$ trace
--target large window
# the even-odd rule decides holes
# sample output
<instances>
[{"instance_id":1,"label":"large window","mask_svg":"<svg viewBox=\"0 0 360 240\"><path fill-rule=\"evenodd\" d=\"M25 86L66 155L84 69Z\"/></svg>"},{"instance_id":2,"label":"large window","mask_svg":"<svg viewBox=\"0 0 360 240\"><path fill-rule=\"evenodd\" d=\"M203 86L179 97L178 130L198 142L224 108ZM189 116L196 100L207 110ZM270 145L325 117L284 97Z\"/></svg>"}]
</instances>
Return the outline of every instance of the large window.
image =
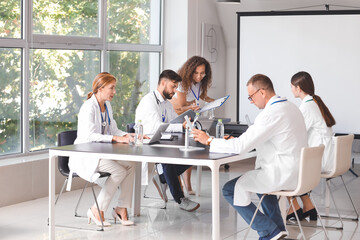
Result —
<instances>
[{"instance_id":1,"label":"large window","mask_svg":"<svg viewBox=\"0 0 360 240\"><path fill-rule=\"evenodd\" d=\"M0 159L9 154L25 154L55 146L58 132L77 128L77 114L91 88L94 77L101 71L108 71L118 79L116 95L112 102L114 116L119 128L124 129L126 124L134 121L136 107L142 97L156 86L160 68L162 47L161 42L161 0L35 0L29 1L9 0L0 2Z\"/></svg>"}]
</instances>

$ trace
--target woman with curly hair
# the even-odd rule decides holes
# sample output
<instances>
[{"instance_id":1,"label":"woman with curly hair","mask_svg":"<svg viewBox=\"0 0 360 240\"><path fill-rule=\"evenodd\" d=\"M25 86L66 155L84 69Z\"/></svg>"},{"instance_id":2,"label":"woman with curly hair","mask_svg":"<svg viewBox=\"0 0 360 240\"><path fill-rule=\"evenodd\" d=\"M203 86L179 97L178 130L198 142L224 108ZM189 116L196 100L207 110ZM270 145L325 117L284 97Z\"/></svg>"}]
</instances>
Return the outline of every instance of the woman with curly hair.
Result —
<instances>
[{"instance_id":1,"label":"woman with curly hair","mask_svg":"<svg viewBox=\"0 0 360 240\"><path fill-rule=\"evenodd\" d=\"M207 95L207 92L211 85L212 79L212 72L210 64L205 58L198 56L193 56L184 63L182 67L178 70L178 74L181 76L182 80L179 84L176 94L171 102L177 114L180 114L190 109L196 111L200 109L200 99L206 102L211 102L215 100ZM187 192L191 195L195 194L192 189L191 182L191 176L192 166L184 172L184 176L185 186L187 188Z\"/></svg>"},{"instance_id":2,"label":"woman with curly hair","mask_svg":"<svg viewBox=\"0 0 360 240\"><path fill-rule=\"evenodd\" d=\"M195 111L200 109L199 104L200 99L206 102L211 102L215 100L207 95L207 92L211 85L212 79L212 74L211 67L209 63L205 58L198 56L193 56L184 63L182 67L178 70L178 74L182 77L182 82L180 83L175 96L173 99L172 103L177 114L180 114L190 109L195 110Z\"/></svg>"}]
</instances>

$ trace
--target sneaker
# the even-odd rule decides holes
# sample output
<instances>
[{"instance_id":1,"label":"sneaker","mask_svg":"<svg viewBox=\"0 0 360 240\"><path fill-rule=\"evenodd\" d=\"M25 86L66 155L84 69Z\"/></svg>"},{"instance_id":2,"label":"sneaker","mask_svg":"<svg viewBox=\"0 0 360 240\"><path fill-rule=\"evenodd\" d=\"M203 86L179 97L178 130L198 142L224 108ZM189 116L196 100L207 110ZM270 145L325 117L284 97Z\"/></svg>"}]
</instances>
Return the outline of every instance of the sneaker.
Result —
<instances>
[{"instance_id":1,"label":"sneaker","mask_svg":"<svg viewBox=\"0 0 360 240\"><path fill-rule=\"evenodd\" d=\"M168 202L168 199L166 194L167 184L165 183L161 183L159 175L155 175L152 180L159 193L160 197L166 202Z\"/></svg>"},{"instance_id":2,"label":"sneaker","mask_svg":"<svg viewBox=\"0 0 360 240\"><path fill-rule=\"evenodd\" d=\"M276 228L273 232L268 235L264 237L260 237L259 240L274 240L281 239L287 236L287 232L286 231L282 231L278 228Z\"/></svg>"},{"instance_id":3,"label":"sneaker","mask_svg":"<svg viewBox=\"0 0 360 240\"><path fill-rule=\"evenodd\" d=\"M183 197L185 198L181 198L180 201L181 201L179 205L180 207L180 209L190 212L194 211L200 207L200 204L196 202L190 200L190 199Z\"/></svg>"}]
</instances>

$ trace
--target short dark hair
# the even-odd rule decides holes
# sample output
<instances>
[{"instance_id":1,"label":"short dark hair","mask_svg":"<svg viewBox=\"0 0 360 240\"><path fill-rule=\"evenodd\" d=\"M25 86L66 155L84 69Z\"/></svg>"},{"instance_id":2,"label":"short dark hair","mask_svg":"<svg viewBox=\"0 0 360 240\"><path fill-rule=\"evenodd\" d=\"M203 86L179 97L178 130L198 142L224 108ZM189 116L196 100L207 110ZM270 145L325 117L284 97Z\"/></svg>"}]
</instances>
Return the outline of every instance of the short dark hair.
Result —
<instances>
[{"instance_id":1,"label":"short dark hair","mask_svg":"<svg viewBox=\"0 0 360 240\"><path fill-rule=\"evenodd\" d=\"M250 84L259 89L264 89L269 91L275 93L272 81L271 82L270 78L265 75L261 74L257 74L253 76L252 76L248 82L247 81L247 86L250 85Z\"/></svg>"},{"instance_id":2,"label":"short dark hair","mask_svg":"<svg viewBox=\"0 0 360 240\"><path fill-rule=\"evenodd\" d=\"M182 79L175 71L168 69L166 70L165 70L161 73L159 77L158 84L159 85L162 79L165 78L169 79L169 80L177 82L181 82L182 80Z\"/></svg>"}]
</instances>

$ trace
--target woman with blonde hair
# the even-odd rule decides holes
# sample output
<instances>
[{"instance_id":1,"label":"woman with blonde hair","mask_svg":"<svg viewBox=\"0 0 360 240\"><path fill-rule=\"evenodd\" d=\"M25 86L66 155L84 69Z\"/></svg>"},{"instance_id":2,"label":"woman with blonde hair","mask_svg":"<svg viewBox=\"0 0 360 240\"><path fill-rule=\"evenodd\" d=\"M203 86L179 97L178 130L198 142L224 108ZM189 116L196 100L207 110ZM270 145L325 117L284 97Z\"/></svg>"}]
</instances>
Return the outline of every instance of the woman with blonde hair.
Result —
<instances>
[{"instance_id":1,"label":"woman with blonde hair","mask_svg":"<svg viewBox=\"0 0 360 240\"><path fill-rule=\"evenodd\" d=\"M322 143L325 147L322 163L322 172L330 171L333 167L333 161L334 157L333 155L332 140L333 132L331 127L336 123L334 118L328 108L319 96L315 94L315 87L311 75L308 73L303 71L295 74L291 79L291 89L294 97L302 99L302 102L299 108L304 118L308 137L308 143L309 147L318 146ZM300 220L309 216L311 220L317 220L317 213L307 193L300 197L304 205L302 210L295 198L293 202ZM296 218L291 208L287 219Z\"/></svg>"},{"instance_id":2,"label":"woman with blonde hair","mask_svg":"<svg viewBox=\"0 0 360 240\"><path fill-rule=\"evenodd\" d=\"M84 179L91 182L95 182L100 175L99 172L105 172L111 174L105 182L97 198L101 217L95 204L87 212L89 223L93 220L97 226L102 226L100 216L105 226L112 225L104 220L104 213L108 208L111 201L119 186L121 192L117 202L117 206L113 209L112 214L116 223L117 220L124 225L133 225L132 221L128 220L127 208L131 208L135 166L133 162L119 161L109 159L87 158L78 158L72 157L69 161L70 174L75 173ZM129 142L127 133L122 131L117 128L117 123L113 118L113 114L110 102L113 98L116 92L116 78L112 75L106 72L102 72L95 77L92 86L92 92L88 93L88 98L81 107L78 117L78 124L77 137L74 144L90 142L117 142L126 144Z\"/></svg>"}]
</instances>

